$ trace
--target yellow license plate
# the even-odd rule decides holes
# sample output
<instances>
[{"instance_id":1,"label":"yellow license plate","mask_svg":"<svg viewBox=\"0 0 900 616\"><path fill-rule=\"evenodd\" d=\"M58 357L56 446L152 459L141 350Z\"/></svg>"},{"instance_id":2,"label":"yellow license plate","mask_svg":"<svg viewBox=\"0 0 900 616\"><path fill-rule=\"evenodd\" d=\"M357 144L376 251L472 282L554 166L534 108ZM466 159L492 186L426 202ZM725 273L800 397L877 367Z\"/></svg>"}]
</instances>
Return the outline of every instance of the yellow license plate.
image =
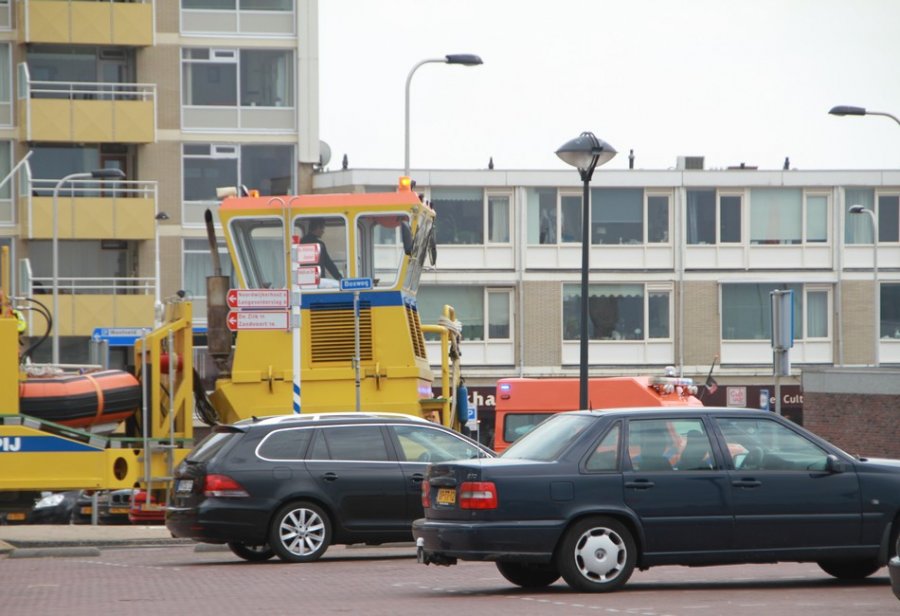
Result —
<instances>
[{"instance_id":1,"label":"yellow license plate","mask_svg":"<svg viewBox=\"0 0 900 616\"><path fill-rule=\"evenodd\" d=\"M26 513L17 512L7 513L7 520L12 521L24 521L26 517Z\"/></svg>"},{"instance_id":2,"label":"yellow license plate","mask_svg":"<svg viewBox=\"0 0 900 616\"><path fill-rule=\"evenodd\" d=\"M451 488L440 488L437 493L436 502L442 505L450 505L455 504L456 500L456 490Z\"/></svg>"},{"instance_id":3,"label":"yellow license plate","mask_svg":"<svg viewBox=\"0 0 900 616\"><path fill-rule=\"evenodd\" d=\"M126 508L110 508L110 510L109 510L111 514L128 514L130 509Z\"/></svg>"},{"instance_id":4,"label":"yellow license plate","mask_svg":"<svg viewBox=\"0 0 900 616\"><path fill-rule=\"evenodd\" d=\"M88 506L87 506L79 508L82 515L90 515L92 512L92 507Z\"/></svg>"}]
</instances>

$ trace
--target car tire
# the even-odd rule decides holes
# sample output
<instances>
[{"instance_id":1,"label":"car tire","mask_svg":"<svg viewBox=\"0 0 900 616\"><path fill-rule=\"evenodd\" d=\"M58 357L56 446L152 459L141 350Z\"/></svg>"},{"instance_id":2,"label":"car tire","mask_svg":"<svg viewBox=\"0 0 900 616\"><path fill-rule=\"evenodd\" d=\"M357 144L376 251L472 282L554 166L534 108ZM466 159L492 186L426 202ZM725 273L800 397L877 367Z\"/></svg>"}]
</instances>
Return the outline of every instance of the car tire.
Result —
<instances>
[{"instance_id":1,"label":"car tire","mask_svg":"<svg viewBox=\"0 0 900 616\"><path fill-rule=\"evenodd\" d=\"M571 526L564 536L556 555L557 568L568 585L574 589L585 592L607 592L619 589L627 582L633 572L637 557L637 548L631 533L623 524L612 518L599 516L584 519Z\"/></svg>"},{"instance_id":2,"label":"car tire","mask_svg":"<svg viewBox=\"0 0 900 616\"><path fill-rule=\"evenodd\" d=\"M267 561L275 556L275 552L268 544L250 545L239 543L231 542L227 544L230 550L236 555L244 560L251 562L262 562Z\"/></svg>"},{"instance_id":3,"label":"car tire","mask_svg":"<svg viewBox=\"0 0 900 616\"><path fill-rule=\"evenodd\" d=\"M825 572L834 577L843 580L860 580L868 577L881 568L878 559L833 560L821 561L817 563Z\"/></svg>"},{"instance_id":4,"label":"car tire","mask_svg":"<svg viewBox=\"0 0 900 616\"><path fill-rule=\"evenodd\" d=\"M317 505L307 502L294 502L284 506L277 511L272 521L269 536L269 545L282 561L299 563L315 561L323 555L330 543L332 534L331 522L326 513Z\"/></svg>"},{"instance_id":5,"label":"car tire","mask_svg":"<svg viewBox=\"0 0 900 616\"><path fill-rule=\"evenodd\" d=\"M497 561L496 566L502 576L511 583L524 588L542 588L550 585L560 578L560 573L554 565L547 563L525 563L505 561Z\"/></svg>"}]
</instances>

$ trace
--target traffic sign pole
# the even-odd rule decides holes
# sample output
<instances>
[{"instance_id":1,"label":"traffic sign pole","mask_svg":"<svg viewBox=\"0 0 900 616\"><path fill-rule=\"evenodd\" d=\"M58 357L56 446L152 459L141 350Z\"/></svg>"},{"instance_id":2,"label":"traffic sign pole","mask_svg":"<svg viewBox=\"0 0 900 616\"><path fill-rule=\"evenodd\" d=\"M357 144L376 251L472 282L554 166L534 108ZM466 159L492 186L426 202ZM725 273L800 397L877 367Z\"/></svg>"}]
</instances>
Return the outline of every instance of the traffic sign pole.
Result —
<instances>
[{"instance_id":1,"label":"traffic sign pole","mask_svg":"<svg viewBox=\"0 0 900 616\"><path fill-rule=\"evenodd\" d=\"M292 390L293 412L297 414L301 413L301 370L302 366L301 359L300 331L301 327L301 294L298 282L300 239L296 234L292 239L291 278L291 305L292 351ZM318 248L318 244L313 245Z\"/></svg>"}]
</instances>

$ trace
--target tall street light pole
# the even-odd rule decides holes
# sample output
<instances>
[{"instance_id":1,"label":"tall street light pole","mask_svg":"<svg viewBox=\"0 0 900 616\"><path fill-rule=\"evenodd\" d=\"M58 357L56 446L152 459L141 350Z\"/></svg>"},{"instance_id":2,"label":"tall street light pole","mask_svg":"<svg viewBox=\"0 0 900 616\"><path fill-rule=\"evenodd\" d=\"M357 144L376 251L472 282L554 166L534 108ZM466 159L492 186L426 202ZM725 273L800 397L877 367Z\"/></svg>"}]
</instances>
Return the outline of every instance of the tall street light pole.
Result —
<instances>
[{"instance_id":1,"label":"tall street light pole","mask_svg":"<svg viewBox=\"0 0 900 616\"><path fill-rule=\"evenodd\" d=\"M829 114L837 116L864 116L868 115L875 116L882 116L890 118L900 125L900 119L890 113L868 110L863 107L844 105L838 105L829 110Z\"/></svg>"},{"instance_id":2,"label":"tall street light pole","mask_svg":"<svg viewBox=\"0 0 900 616\"><path fill-rule=\"evenodd\" d=\"M556 152L557 156L566 163L577 168L583 183L582 222L582 256L580 318L580 385L579 408L587 409L589 405L588 396L588 347L589 343L588 328L589 257L590 247L589 218L589 204L590 196L589 185L595 168L611 160L618 153L613 147L590 132L584 132L577 137L563 144Z\"/></svg>"},{"instance_id":3,"label":"tall street light pole","mask_svg":"<svg viewBox=\"0 0 900 616\"><path fill-rule=\"evenodd\" d=\"M469 66L481 65L483 62L480 56L472 54L449 54L441 58L426 59L417 63L410 71L406 80L405 93L405 152L404 175L409 177L410 171L410 86L412 78L417 69L425 64L432 63L439 63Z\"/></svg>"},{"instance_id":4,"label":"tall street light pole","mask_svg":"<svg viewBox=\"0 0 900 616\"><path fill-rule=\"evenodd\" d=\"M52 345L52 364L59 364L60 360L59 339L59 291L58 286L59 280L58 235L58 200L60 188L67 182L72 180L93 178L98 179L122 179L126 176L121 169L110 168L70 174L59 180L54 188L52 196L52 216L53 220L52 231L52 307L53 312Z\"/></svg>"},{"instance_id":5,"label":"tall street light pole","mask_svg":"<svg viewBox=\"0 0 900 616\"><path fill-rule=\"evenodd\" d=\"M867 214L871 222L873 233L873 266L874 288L874 304L873 308L874 312L874 366L879 368L880 362L880 289L878 269L878 225L876 215L871 209L865 208L861 205L852 205L848 211L852 214Z\"/></svg>"},{"instance_id":6,"label":"tall street light pole","mask_svg":"<svg viewBox=\"0 0 900 616\"><path fill-rule=\"evenodd\" d=\"M162 322L163 312L163 307L161 299L161 278L160 255L160 239L159 235L160 227L160 222L170 219L166 212L162 211L155 214L155 291L154 314L154 324L157 328Z\"/></svg>"}]
</instances>

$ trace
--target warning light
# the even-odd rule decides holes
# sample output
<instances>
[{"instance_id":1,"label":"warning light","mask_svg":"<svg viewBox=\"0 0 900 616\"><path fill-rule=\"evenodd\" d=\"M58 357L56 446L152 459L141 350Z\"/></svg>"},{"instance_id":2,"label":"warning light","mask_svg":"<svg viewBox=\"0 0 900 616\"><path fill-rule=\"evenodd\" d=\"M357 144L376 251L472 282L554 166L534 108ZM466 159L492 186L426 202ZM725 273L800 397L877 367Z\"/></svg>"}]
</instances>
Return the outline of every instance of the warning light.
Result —
<instances>
[{"instance_id":1,"label":"warning light","mask_svg":"<svg viewBox=\"0 0 900 616\"><path fill-rule=\"evenodd\" d=\"M259 197L260 195L259 190L255 189L251 189L250 191L249 189L249 196L252 197Z\"/></svg>"},{"instance_id":2,"label":"warning light","mask_svg":"<svg viewBox=\"0 0 900 616\"><path fill-rule=\"evenodd\" d=\"M401 176L399 180L398 192L408 192L412 190L413 182L411 178L407 176Z\"/></svg>"}]
</instances>

